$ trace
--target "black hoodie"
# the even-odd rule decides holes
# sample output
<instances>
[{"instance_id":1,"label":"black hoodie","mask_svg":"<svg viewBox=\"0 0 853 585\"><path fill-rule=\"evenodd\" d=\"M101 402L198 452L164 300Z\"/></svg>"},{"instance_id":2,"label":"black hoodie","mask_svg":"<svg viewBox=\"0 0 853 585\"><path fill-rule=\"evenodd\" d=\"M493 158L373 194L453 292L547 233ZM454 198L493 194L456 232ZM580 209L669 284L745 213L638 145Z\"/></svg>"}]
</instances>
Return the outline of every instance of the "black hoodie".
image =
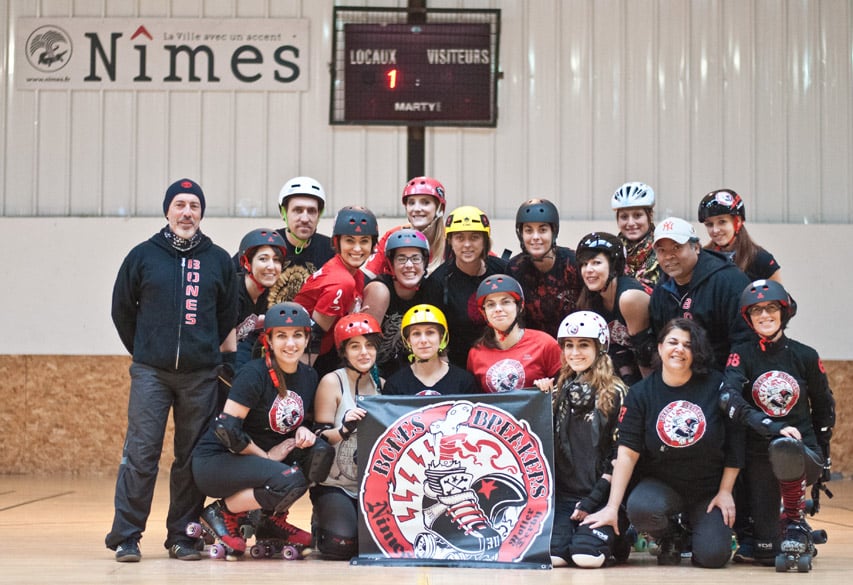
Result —
<instances>
[{"instance_id":1,"label":"black hoodie","mask_svg":"<svg viewBox=\"0 0 853 585\"><path fill-rule=\"evenodd\" d=\"M112 318L121 340L136 362L169 371L189 372L216 366L221 362L219 347L236 324L237 310L237 282L231 260L227 253L202 234L200 244L185 252L173 248L161 231L132 249L120 267L113 290Z\"/></svg>"},{"instance_id":2,"label":"black hoodie","mask_svg":"<svg viewBox=\"0 0 853 585\"><path fill-rule=\"evenodd\" d=\"M720 253L701 248L686 294L679 295L677 282L670 278L658 284L651 295L650 306L651 324L657 336L668 321L677 317L684 317L693 320L705 329L714 352L714 368L722 372L725 368L730 348L739 343L756 339L754 333L750 330L740 313L739 303L742 292L750 282L747 276Z\"/></svg>"}]
</instances>

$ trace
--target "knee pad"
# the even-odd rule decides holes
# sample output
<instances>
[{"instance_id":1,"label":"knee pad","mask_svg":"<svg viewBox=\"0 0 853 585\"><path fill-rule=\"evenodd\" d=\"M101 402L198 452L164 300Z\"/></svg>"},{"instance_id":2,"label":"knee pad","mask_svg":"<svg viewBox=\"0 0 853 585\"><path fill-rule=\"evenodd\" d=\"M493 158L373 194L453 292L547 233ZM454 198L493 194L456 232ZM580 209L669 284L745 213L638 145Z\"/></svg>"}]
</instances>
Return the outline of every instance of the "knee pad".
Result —
<instances>
[{"instance_id":1,"label":"knee pad","mask_svg":"<svg viewBox=\"0 0 853 585\"><path fill-rule=\"evenodd\" d=\"M599 568L604 565L606 558L604 554L600 554L595 556L586 554L572 554L571 557L573 562L577 567L584 568Z\"/></svg>"},{"instance_id":2,"label":"knee pad","mask_svg":"<svg viewBox=\"0 0 853 585\"><path fill-rule=\"evenodd\" d=\"M335 559L348 560L357 555L358 551L358 542L356 537L344 537L319 528L316 530L315 539L317 548L322 554Z\"/></svg>"},{"instance_id":3,"label":"knee pad","mask_svg":"<svg viewBox=\"0 0 853 585\"><path fill-rule=\"evenodd\" d=\"M615 533L611 527L604 527L592 529L587 526L580 525L570 541L569 550L572 560L577 566L585 568L597 568L602 566L610 554Z\"/></svg>"},{"instance_id":4,"label":"knee pad","mask_svg":"<svg viewBox=\"0 0 853 585\"><path fill-rule=\"evenodd\" d=\"M774 474L779 481L793 481L801 479L805 472L804 447L801 441L787 437L780 437L771 441L768 450L769 459Z\"/></svg>"},{"instance_id":5,"label":"knee pad","mask_svg":"<svg viewBox=\"0 0 853 585\"><path fill-rule=\"evenodd\" d=\"M308 451L304 462L307 478L310 483L318 483L326 480L333 464L335 456L335 448L323 438L318 437L313 446Z\"/></svg>"},{"instance_id":6,"label":"knee pad","mask_svg":"<svg viewBox=\"0 0 853 585\"><path fill-rule=\"evenodd\" d=\"M273 510L276 514L285 511L308 490L308 483L301 470L298 466L291 466L281 473L269 479L263 487L254 488L254 496L263 510Z\"/></svg>"}]
</instances>

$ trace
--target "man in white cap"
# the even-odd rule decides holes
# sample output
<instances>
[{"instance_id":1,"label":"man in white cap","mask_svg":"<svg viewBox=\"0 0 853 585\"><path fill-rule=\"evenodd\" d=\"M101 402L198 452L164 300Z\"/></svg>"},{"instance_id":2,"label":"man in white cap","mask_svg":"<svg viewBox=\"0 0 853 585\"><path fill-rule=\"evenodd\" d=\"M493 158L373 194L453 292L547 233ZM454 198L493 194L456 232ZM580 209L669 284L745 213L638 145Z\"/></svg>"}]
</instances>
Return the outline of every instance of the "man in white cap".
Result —
<instances>
[{"instance_id":1,"label":"man in white cap","mask_svg":"<svg viewBox=\"0 0 853 585\"><path fill-rule=\"evenodd\" d=\"M655 228L653 245L661 269L668 276L658 284L651 295L650 310L652 327L657 334L671 318L684 317L695 321L704 328L714 351L715 367L721 371L725 368L731 345L751 339L753 334L740 314L739 307L740 294L749 283L749 278L723 255L701 247L693 226L685 220L675 217L669 217L660 222Z\"/></svg>"}]
</instances>

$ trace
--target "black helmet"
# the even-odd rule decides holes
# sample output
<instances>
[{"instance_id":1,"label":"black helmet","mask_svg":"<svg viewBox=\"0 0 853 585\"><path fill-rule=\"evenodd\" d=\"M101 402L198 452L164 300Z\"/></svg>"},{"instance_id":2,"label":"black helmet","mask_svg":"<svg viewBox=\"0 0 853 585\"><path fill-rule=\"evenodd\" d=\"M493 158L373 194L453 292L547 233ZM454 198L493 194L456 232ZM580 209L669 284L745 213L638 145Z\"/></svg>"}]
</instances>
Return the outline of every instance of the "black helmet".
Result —
<instances>
[{"instance_id":1,"label":"black helmet","mask_svg":"<svg viewBox=\"0 0 853 585\"><path fill-rule=\"evenodd\" d=\"M286 256L286 243L283 237L279 233L274 230L263 228L250 231L242 238L239 248L239 254L241 261L249 261L249 254L254 249L263 246L271 246L280 250L282 257Z\"/></svg>"},{"instance_id":2,"label":"black helmet","mask_svg":"<svg viewBox=\"0 0 853 585\"><path fill-rule=\"evenodd\" d=\"M333 236L344 235L367 235L378 239L378 225L377 220L373 212L364 207L358 206L345 206L339 210L335 218L333 230Z\"/></svg>"},{"instance_id":3,"label":"black helmet","mask_svg":"<svg viewBox=\"0 0 853 585\"><path fill-rule=\"evenodd\" d=\"M601 232L593 232L584 236L577 245L576 253L579 263L600 253L604 253L609 259L611 277L621 276L625 273L626 257L624 245L618 237L609 233Z\"/></svg>"},{"instance_id":4,"label":"black helmet","mask_svg":"<svg viewBox=\"0 0 853 585\"><path fill-rule=\"evenodd\" d=\"M310 331L313 324L312 320L307 311L302 305L294 302L283 302L275 305L266 312L264 320L264 330L268 331L276 327L301 327Z\"/></svg>"},{"instance_id":5,"label":"black helmet","mask_svg":"<svg viewBox=\"0 0 853 585\"><path fill-rule=\"evenodd\" d=\"M708 217L712 217L722 215L730 215L736 217L740 217L742 221L745 221L745 209L743 201L737 193L729 189L720 189L711 192L704 196L699 204L698 213L698 221L703 224Z\"/></svg>"},{"instance_id":6,"label":"black helmet","mask_svg":"<svg viewBox=\"0 0 853 585\"><path fill-rule=\"evenodd\" d=\"M477 305L482 311L485 298L490 294L504 292L509 294L515 298L523 307L524 299L524 294L520 283L514 278L505 274L496 274L487 277L482 281L478 287L476 294Z\"/></svg>"},{"instance_id":7,"label":"black helmet","mask_svg":"<svg viewBox=\"0 0 853 585\"><path fill-rule=\"evenodd\" d=\"M741 294L740 303L740 310L741 314L748 324L750 328L753 328L752 321L749 317L748 311L750 307L759 303L773 301L778 302L782 308L781 320L783 329L787 325L788 321L796 314L797 308L797 304L785 289L782 284L772 280L761 279L753 282L748 285Z\"/></svg>"},{"instance_id":8,"label":"black helmet","mask_svg":"<svg viewBox=\"0 0 853 585\"><path fill-rule=\"evenodd\" d=\"M556 241L559 230L559 213L555 205L548 199L529 199L519 207L516 214L516 233L523 250L522 231L522 227L524 223L547 223L551 226L552 232L552 246L556 245Z\"/></svg>"}]
</instances>

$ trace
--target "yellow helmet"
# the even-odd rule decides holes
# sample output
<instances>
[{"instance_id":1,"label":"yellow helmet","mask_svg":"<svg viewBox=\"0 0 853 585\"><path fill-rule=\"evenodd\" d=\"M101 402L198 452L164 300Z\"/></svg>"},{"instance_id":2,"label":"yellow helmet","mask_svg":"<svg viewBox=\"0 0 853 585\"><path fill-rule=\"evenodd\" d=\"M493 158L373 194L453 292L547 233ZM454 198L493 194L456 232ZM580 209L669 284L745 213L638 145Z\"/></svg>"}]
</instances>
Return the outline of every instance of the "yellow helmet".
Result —
<instances>
[{"instance_id":1,"label":"yellow helmet","mask_svg":"<svg viewBox=\"0 0 853 585\"><path fill-rule=\"evenodd\" d=\"M460 232L484 232L490 237L490 223L488 218L482 210L473 206L462 206L455 209L446 217L445 224L445 233L450 234Z\"/></svg>"},{"instance_id":2,"label":"yellow helmet","mask_svg":"<svg viewBox=\"0 0 853 585\"><path fill-rule=\"evenodd\" d=\"M412 350L407 340L407 328L412 325L417 324L432 324L439 325L443 330L442 338L439 347L439 351L443 351L447 347L449 340L449 334L447 321L443 312L438 308L432 305L426 304L418 304L410 308L403 316L401 321L400 330L403 342L407 349Z\"/></svg>"}]
</instances>

